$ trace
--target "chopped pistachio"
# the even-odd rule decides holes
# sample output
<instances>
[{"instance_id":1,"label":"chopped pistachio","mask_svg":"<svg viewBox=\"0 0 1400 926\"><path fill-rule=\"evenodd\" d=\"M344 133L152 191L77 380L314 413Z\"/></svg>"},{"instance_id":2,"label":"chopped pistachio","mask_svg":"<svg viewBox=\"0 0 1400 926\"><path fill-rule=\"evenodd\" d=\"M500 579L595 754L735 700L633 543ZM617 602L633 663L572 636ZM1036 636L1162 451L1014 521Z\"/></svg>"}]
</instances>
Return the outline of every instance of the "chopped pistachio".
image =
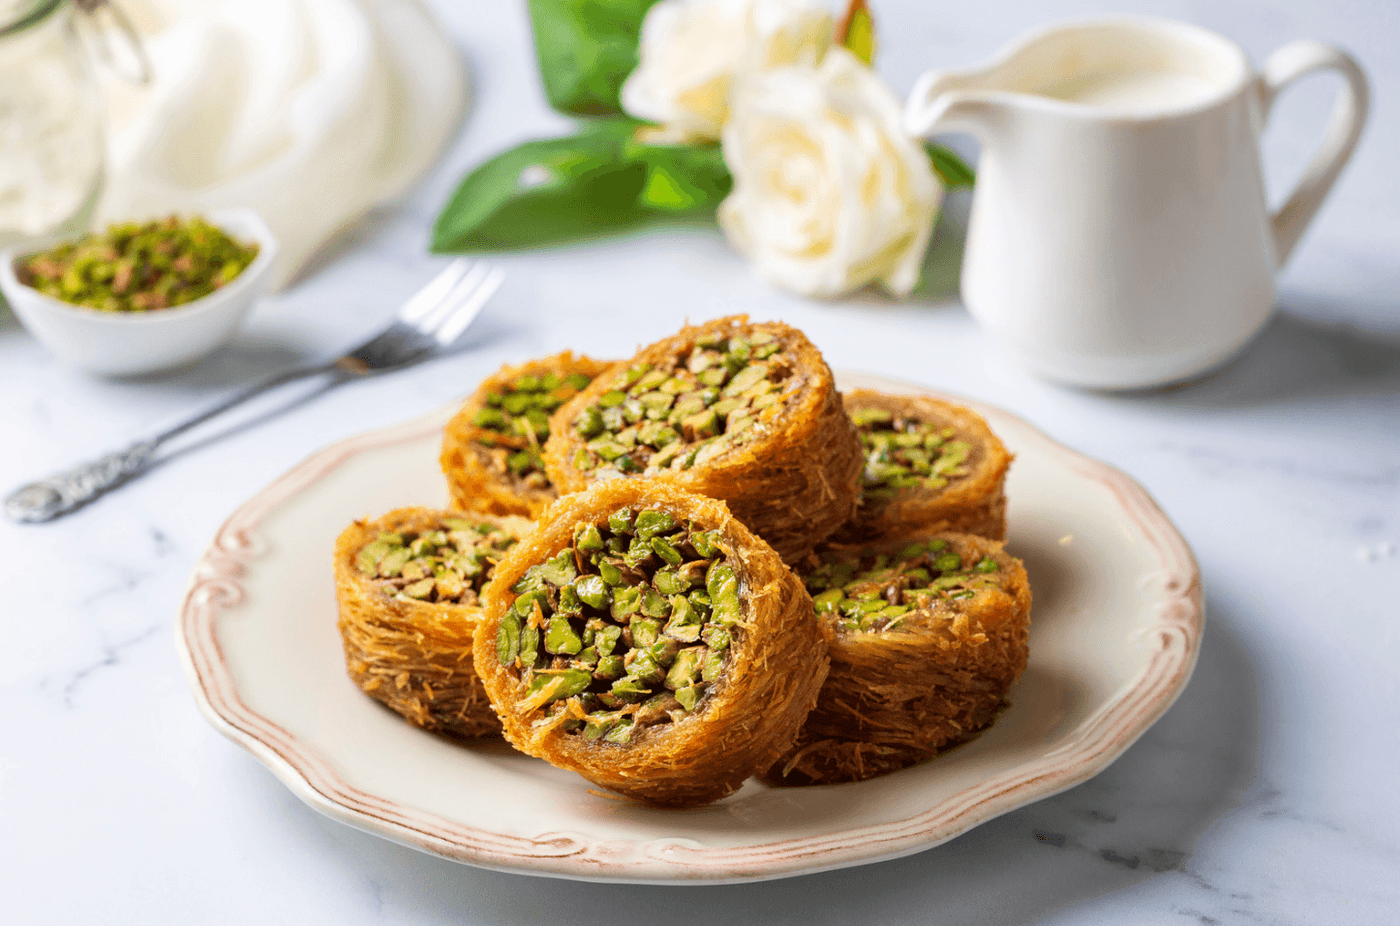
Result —
<instances>
[{"instance_id":1,"label":"chopped pistachio","mask_svg":"<svg viewBox=\"0 0 1400 926\"><path fill-rule=\"evenodd\" d=\"M687 711L693 711L695 710L702 695L701 689L696 685L692 684L687 686L677 688L674 696L683 709Z\"/></svg>"},{"instance_id":2,"label":"chopped pistachio","mask_svg":"<svg viewBox=\"0 0 1400 926\"><path fill-rule=\"evenodd\" d=\"M591 680L591 673L579 669L565 668L563 669L546 669L536 670L530 684L530 694L541 697L541 702L560 700L583 691Z\"/></svg>"},{"instance_id":3,"label":"chopped pistachio","mask_svg":"<svg viewBox=\"0 0 1400 926\"><path fill-rule=\"evenodd\" d=\"M657 591L666 595L679 595L689 590L690 584L686 577L674 569L664 568L658 570L653 577L653 582Z\"/></svg>"},{"instance_id":4,"label":"chopped pistachio","mask_svg":"<svg viewBox=\"0 0 1400 926\"><path fill-rule=\"evenodd\" d=\"M662 509L619 510L600 523L576 525L566 548L527 569L511 588L517 595L497 629L497 653L502 665L519 674L523 686L522 707L558 717L564 731L602 742L628 741L643 728L680 722L703 702L705 692L723 673L725 651L742 637L743 604L736 574L712 532L703 531ZM625 725L625 740L610 737Z\"/></svg>"},{"instance_id":5,"label":"chopped pistachio","mask_svg":"<svg viewBox=\"0 0 1400 926\"><path fill-rule=\"evenodd\" d=\"M802 577L812 594L817 613L831 616L840 628L849 632L879 633L897 628L919 611L934 607L941 601L960 601L975 597L980 590L999 587L997 560L987 555L968 565L942 538L906 545L895 554L829 550L822 554L820 564L806 570Z\"/></svg>"},{"instance_id":6,"label":"chopped pistachio","mask_svg":"<svg viewBox=\"0 0 1400 926\"><path fill-rule=\"evenodd\" d=\"M676 656L666 676L665 683L668 688L675 690L694 685L699 679L703 659L706 651L704 647L694 647L679 651Z\"/></svg>"},{"instance_id":7,"label":"chopped pistachio","mask_svg":"<svg viewBox=\"0 0 1400 926\"><path fill-rule=\"evenodd\" d=\"M654 564L654 551L651 544L639 536L634 536L623 558L625 565L634 569L650 564Z\"/></svg>"},{"instance_id":8,"label":"chopped pistachio","mask_svg":"<svg viewBox=\"0 0 1400 926\"><path fill-rule=\"evenodd\" d=\"M680 649L679 643L670 637L664 636L658 636L646 647L646 652L652 656L658 664L664 667L670 667Z\"/></svg>"},{"instance_id":9,"label":"chopped pistachio","mask_svg":"<svg viewBox=\"0 0 1400 926\"><path fill-rule=\"evenodd\" d=\"M589 715L582 733L585 740L591 741L596 740L608 733L617 725L622 718L622 714L615 712L597 712Z\"/></svg>"},{"instance_id":10,"label":"chopped pistachio","mask_svg":"<svg viewBox=\"0 0 1400 926\"><path fill-rule=\"evenodd\" d=\"M721 552L718 544L719 538L717 532L711 531L709 532L696 532L691 535L691 542L697 553L706 559L713 558Z\"/></svg>"},{"instance_id":11,"label":"chopped pistachio","mask_svg":"<svg viewBox=\"0 0 1400 926\"><path fill-rule=\"evenodd\" d=\"M371 542L361 549L356 558L357 569L363 574L373 577L379 575L379 564L394 545L381 538Z\"/></svg>"},{"instance_id":12,"label":"chopped pistachio","mask_svg":"<svg viewBox=\"0 0 1400 926\"><path fill-rule=\"evenodd\" d=\"M657 535L671 531L676 525L675 519L667 512L647 509L638 513L635 520L634 531L637 537L649 540Z\"/></svg>"},{"instance_id":13,"label":"chopped pistachio","mask_svg":"<svg viewBox=\"0 0 1400 926\"><path fill-rule=\"evenodd\" d=\"M768 339L760 343L744 336L720 334L712 346L697 342L686 351L654 367L640 364L615 375L594 403L576 417L572 426L586 444L575 453L575 465L584 470L612 469L622 473L656 472L702 465L722 454L755 435L756 413L779 403L785 394L784 385L792 375L791 363L784 362L782 342L769 332L758 332ZM708 441L703 454L697 445Z\"/></svg>"},{"instance_id":14,"label":"chopped pistachio","mask_svg":"<svg viewBox=\"0 0 1400 926\"><path fill-rule=\"evenodd\" d=\"M590 378L580 373L572 373L564 381L554 372L541 375L526 374L518 377L501 392L487 393L483 406L473 416L473 424L487 433L477 438L477 443L484 446L513 448L514 452L507 454L504 460L508 472L532 486L548 486L539 449L550 435L549 416L590 382ZM585 410L575 424L580 431L598 435L605 430L594 409Z\"/></svg>"},{"instance_id":15,"label":"chopped pistachio","mask_svg":"<svg viewBox=\"0 0 1400 926\"><path fill-rule=\"evenodd\" d=\"M174 308L204 297L235 279L255 259L260 250L258 243L243 244L198 216L185 220L173 216L152 222L113 224L100 234L92 234L17 261L15 269L20 282L64 302L109 313L137 313Z\"/></svg>"},{"instance_id":16,"label":"chopped pistachio","mask_svg":"<svg viewBox=\"0 0 1400 926\"><path fill-rule=\"evenodd\" d=\"M577 577L577 571L574 565L571 551L565 550L545 564L540 573L542 578L551 585L558 587L567 585Z\"/></svg>"},{"instance_id":17,"label":"chopped pistachio","mask_svg":"<svg viewBox=\"0 0 1400 926\"><path fill-rule=\"evenodd\" d=\"M630 674L621 678L612 684L610 688L610 693L626 702L633 703L643 700L651 694L651 688L647 683Z\"/></svg>"},{"instance_id":18,"label":"chopped pistachio","mask_svg":"<svg viewBox=\"0 0 1400 926\"><path fill-rule=\"evenodd\" d=\"M741 613L737 578L732 568L717 560L711 568L707 577L707 592L713 604L713 619L724 626L739 622Z\"/></svg>"},{"instance_id":19,"label":"chopped pistachio","mask_svg":"<svg viewBox=\"0 0 1400 926\"><path fill-rule=\"evenodd\" d=\"M710 625L705 627L702 633L703 642L713 651L722 651L728 648L731 642L730 632L725 628L717 625Z\"/></svg>"},{"instance_id":20,"label":"chopped pistachio","mask_svg":"<svg viewBox=\"0 0 1400 926\"><path fill-rule=\"evenodd\" d=\"M385 577L396 577L400 575L404 567L412 556L412 552L407 547L396 547L388 552L379 562L379 575Z\"/></svg>"},{"instance_id":21,"label":"chopped pistachio","mask_svg":"<svg viewBox=\"0 0 1400 926\"><path fill-rule=\"evenodd\" d=\"M621 638L623 627L607 623L599 632L595 638L594 644L600 654L604 656L611 655L614 651Z\"/></svg>"},{"instance_id":22,"label":"chopped pistachio","mask_svg":"<svg viewBox=\"0 0 1400 926\"><path fill-rule=\"evenodd\" d=\"M963 440L949 440L952 429L940 429L934 425L881 408L856 408L850 413L865 452L861 503L863 508L874 509L885 505L902 490L936 490L947 486L951 480L968 475L973 445Z\"/></svg>"},{"instance_id":23,"label":"chopped pistachio","mask_svg":"<svg viewBox=\"0 0 1400 926\"><path fill-rule=\"evenodd\" d=\"M649 588L643 591L641 611L645 616L653 618L667 618L671 613L671 608L668 598Z\"/></svg>"},{"instance_id":24,"label":"chopped pistachio","mask_svg":"<svg viewBox=\"0 0 1400 926\"><path fill-rule=\"evenodd\" d=\"M684 560L683 556L666 537L652 537L650 544L650 548L660 559L674 566L680 565Z\"/></svg>"},{"instance_id":25,"label":"chopped pistachio","mask_svg":"<svg viewBox=\"0 0 1400 926\"><path fill-rule=\"evenodd\" d=\"M474 604L496 563L516 541L515 535L489 522L473 525L458 518L442 525L452 529L405 532L380 532L354 555L356 570L375 583L383 593L399 599L448 604Z\"/></svg>"},{"instance_id":26,"label":"chopped pistachio","mask_svg":"<svg viewBox=\"0 0 1400 926\"><path fill-rule=\"evenodd\" d=\"M614 587L622 584L624 580L622 572L618 565L605 559L598 562L599 576L607 586Z\"/></svg>"},{"instance_id":27,"label":"chopped pistachio","mask_svg":"<svg viewBox=\"0 0 1400 926\"><path fill-rule=\"evenodd\" d=\"M613 655L599 657L594 674L596 678L609 681L622 678L626 673L624 657Z\"/></svg>"},{"instance_id":28,"label":"chopped pistachio","mask_svg":"<svg viewBox=\"0 0 1400 926\"><path fill-rule=\"evenodd\" d=\"M524 623L521 632L518 659L521 665L533 666L538 656L540 637L538 628L530 623Z\"/></svg>"},{"instance_id":29,"label":"chopped pistachio","mask_svg":"<svg viewBox=\"0 0 1400 926\"><path fill-rule=\"evenodd\" d=\"M520 650L521 622L519 617L512 611L508 611L500 621L497 631L497 654L499 662L503 665L509 665L514 663L518 657Z\"/></svg>"},{"instance_id":30,"label":"chopped pistachio","mask_svg":"<svg viewBox=\"0 0 1400 926\"><path fill-rule=\"evenodd\" d=\"M713 682L722 675L724 662L724 651L712 649L703 658L701 679L706 682Z\"/></svg>"},{"instance_id":31,"label":"chopped pistachio","mask_svg":"<svg viewBox=\"0 0 1400 926\"><path fill-rule=\"evenodd\" d=\"M666 669L648 649L633 650L634 657L628 667L629 677L633 678L644 684L650 689L663 681L666 674Z\"/></svg>"},{"instance_id":32,"label":"chopped pistachio","mask_svg":"<svg viewBox=\"0 0 1400 926\"><path fill-rule=\"evenodd\" d=\"M621 586L613 592L610 610L611 616L616 620L639 611L641 606L642 595L640 589L634 586Z\"/></svg>"},{"instance_id":33,"label":"chopped pistachio","mask_svg":"<svg viewBox=\"0 0 1400 926\"><path fill-rule=\"evenodd\" d=\"M543 590L547 585L543 577L543 568L539 566L533 566L511 587L512 591L523 595L528 592L535 592Z\"/></svg>"},{"instance_id":34,"label":"chopped pistachio","mask_svg":"<svg viewBox=\"0 0 1400 926\"><path fill-rule=\"evenodd\" d=\"M566 585L559 590L556 608L558 613L576 617L582 615L583 602L579 599L575 588L570 585Z\"/></svg>"},{"instance_id":35,"label":"chopped pistachio","mask_svg":"<svg viewBox=\"0 0 1400 926\"><path fill-rule=\"evenodd\" d=\"M693 642L698 639L704 624L703 618L684 596L677 594L670 597L671 615L664 629L665 633L675 639L684 642Z\"/></svg>"},{"instance_id":36,"label":"chopped pistachio","mask_svg":"<svg viewBox=\"0 0 1400 926\"><path fill-rule=\"evenodd\" d=\"M608 589L602 577L596 576L587 576L578 580L574 588L579 599L586 604L594 608L604 608L608 606L609 596Z\"/></svg>"},{"instance_id":37,"label":"chopped pistachio","mask_svg":"<svg viewBox=\"0 0 1400 926\"><path fill-rule=\"evenodd\" d=\"M625 744L630 741L635 722L629 718L623 717L616 724L604 737L605 741L619 744Z\"/></svg>"},{"instance_id":38,"label":"chopped pistachio","mask_svg":"<svg viewBox=\"0 0 1400 926\"><path fill-rule=\"evenodd\" d=\"M629 627L631 632L632 646L636 648L644 648L650 646L655 640L660 631L661 623L653 619L643 618L638 618L631 621Z\"/></svg>"},{"instance_id":39,"label":"chopped pistachio","mask_svg":"<svg viewBox=\"0 0 1400 926\"><path fill-rule=\"evenodd\" d=\"M549 618L545 639L545 648L547 652L554 654L578 654L583 648L582 640L572 627L567 617L560 613L556 613Z\"/></svg>"}]
</instances>

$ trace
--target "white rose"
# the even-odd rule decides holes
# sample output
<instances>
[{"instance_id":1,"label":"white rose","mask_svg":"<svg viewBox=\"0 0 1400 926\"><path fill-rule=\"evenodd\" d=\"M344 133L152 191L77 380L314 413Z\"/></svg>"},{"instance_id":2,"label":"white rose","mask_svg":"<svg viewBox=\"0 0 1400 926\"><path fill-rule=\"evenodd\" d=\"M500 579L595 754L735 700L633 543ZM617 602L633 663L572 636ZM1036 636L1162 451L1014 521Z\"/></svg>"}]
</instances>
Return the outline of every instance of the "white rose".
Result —
<instances>
[{"instance_id":1,"label":"white rose","mask_svg":"<svg viewBox=\"0 0 1400 926\"><path fill-rule=\"evenodd\" d=\"M663 125L665 138L674 141L717 140L728 117L731 90L747 72L785 64L816 64L832 42L834 27L830 12L813 4L812 0L662 0L648 10L640 34L639 65L627 79L621 91L622 106L632 116Z\"/></svg>"},{"instance_id":2,"label":"white rose","mask_svg":"<svg viewBox=\"0 0 1400 926\"><path fill-rule=\"evenodd\" d=\"M756 74L737 89L723 137L723 154L734 179L733 191L720 207L719 220L729 240L771 282L804 295L837 297L876 280L894 295L907 295L916 284L943 192L924 149L901 129L901 103L878 76L844 48L832 48L818 67L783 67Z\"/></svg>"}]
</instances>

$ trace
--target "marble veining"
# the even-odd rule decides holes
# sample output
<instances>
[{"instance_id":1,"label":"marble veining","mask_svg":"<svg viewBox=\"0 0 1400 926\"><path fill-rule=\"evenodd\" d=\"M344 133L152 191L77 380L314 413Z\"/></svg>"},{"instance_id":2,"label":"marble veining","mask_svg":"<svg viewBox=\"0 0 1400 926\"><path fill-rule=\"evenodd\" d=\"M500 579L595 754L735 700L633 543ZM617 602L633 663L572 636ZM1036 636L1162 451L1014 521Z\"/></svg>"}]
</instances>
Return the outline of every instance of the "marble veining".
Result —
<instances>
[{"instance_id":1,"label":"marble veining","mask_svg":"<svg viewBox=\"0 0 1400 926\"><path fill-rule=\"evenodd\" d=\"M92 675L105 670L121 668L123 663L123 655L126 651L144 644L165 629L165 622L159 622L148 627L132 636L102 644L102 654L98 660L71 670L61 688L61 698L66 709L73 710L78 706L76 702L77 692Z\"/></svg>"}]
</instances>

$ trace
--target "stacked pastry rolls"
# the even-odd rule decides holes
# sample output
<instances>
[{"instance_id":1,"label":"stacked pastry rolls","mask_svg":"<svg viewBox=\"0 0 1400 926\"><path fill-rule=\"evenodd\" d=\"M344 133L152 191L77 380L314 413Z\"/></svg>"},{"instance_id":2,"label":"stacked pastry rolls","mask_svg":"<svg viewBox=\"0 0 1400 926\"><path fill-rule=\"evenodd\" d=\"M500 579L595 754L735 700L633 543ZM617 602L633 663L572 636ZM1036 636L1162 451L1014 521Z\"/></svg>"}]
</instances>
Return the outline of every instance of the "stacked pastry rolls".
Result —
<instances>
[{"instance_id":1,"label":"stacked pastry rolls","mask_svg":"<svg viewBox=\"0 0 1400 926\"><path fill-rule=\"evenodd\" d=\"M456 512L401 511L349 527L337 546L336 569L348 669L364 690L421 727L461 739L501 731L512 745L613 791L658 806L692 806L725 797L752 776L782 786L852 782L904 768L970 737L995 719L1027 660L1030 592L1024 569L1005 549L1005 478L1011 456L977 413L936 398L858 391L842 398L821 352L794 327L733 316L686 328L611 365L566 353L501 369L470 395L445 431L440 460ZM449 595L467 550L481 563L457 601Z\"/></svg>"}]
</instances>

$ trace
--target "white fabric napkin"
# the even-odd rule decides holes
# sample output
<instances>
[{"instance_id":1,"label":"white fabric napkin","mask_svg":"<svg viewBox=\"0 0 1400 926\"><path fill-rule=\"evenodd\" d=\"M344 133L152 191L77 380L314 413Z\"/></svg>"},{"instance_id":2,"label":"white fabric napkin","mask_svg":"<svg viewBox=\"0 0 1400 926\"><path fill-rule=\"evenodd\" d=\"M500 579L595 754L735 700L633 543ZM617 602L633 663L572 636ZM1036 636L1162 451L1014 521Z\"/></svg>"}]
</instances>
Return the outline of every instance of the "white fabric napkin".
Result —
<instances>
[{"instance_id":1,"label":"white fabric napkin","mask_svg":"<svg viewBox=\"0 0 1400 926\"><path fill-rule=\"evenodd\" d=\"M280 240L281 254L273 285L280 288L295 277L320 246L375 207L399 197L432 166L461 123L467 100L467 77L459 51L420 0L119 0L139 31L155 72L151 83L141 88L108 77L108 180L98 208L97 223L166 214L202 212L243 205L259 212Z\"/></svg>"}]
</instances>

